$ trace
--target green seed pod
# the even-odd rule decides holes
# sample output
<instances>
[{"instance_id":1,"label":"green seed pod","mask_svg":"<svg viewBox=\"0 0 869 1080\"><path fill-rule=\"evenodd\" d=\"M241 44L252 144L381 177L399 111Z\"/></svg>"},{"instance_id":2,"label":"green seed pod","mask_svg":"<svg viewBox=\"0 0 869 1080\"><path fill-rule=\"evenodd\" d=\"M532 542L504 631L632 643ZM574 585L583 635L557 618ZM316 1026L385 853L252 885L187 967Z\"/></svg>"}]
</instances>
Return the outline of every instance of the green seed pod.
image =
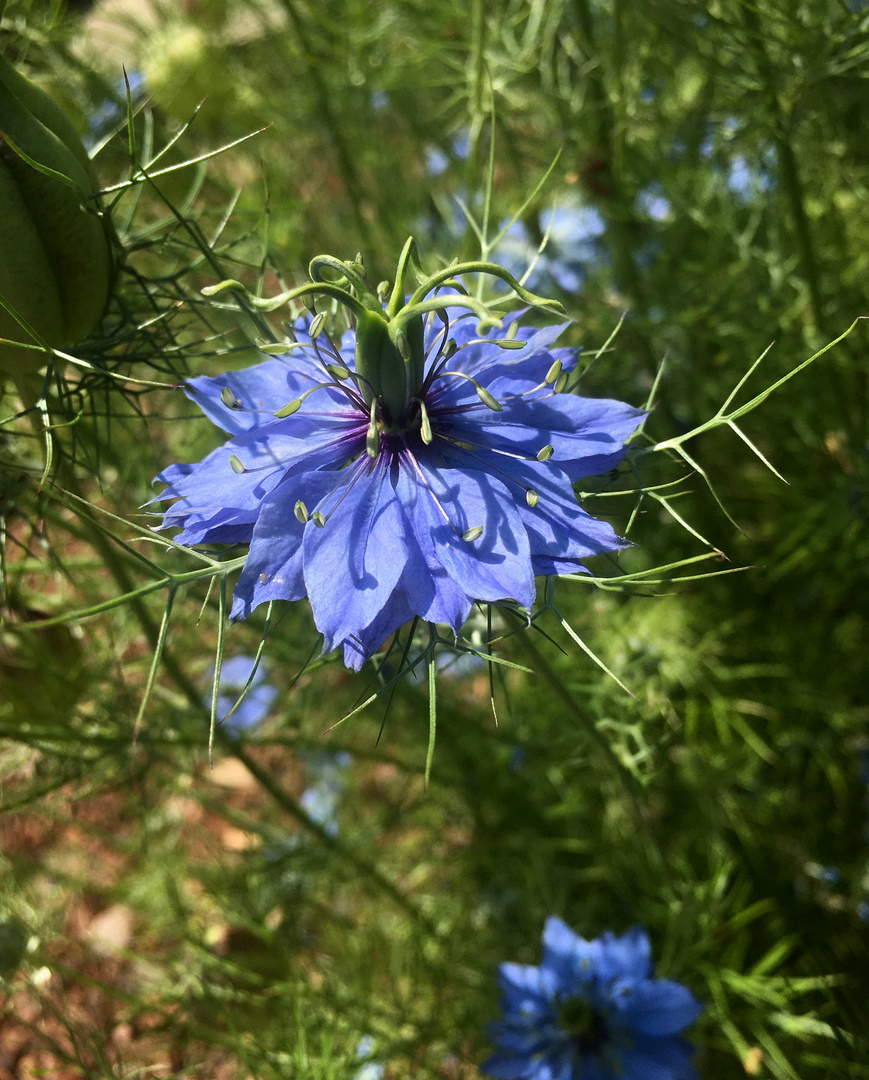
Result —
<instances>
[{"instance_id":1,"label":"green seed pod","mask_svg":"<svg viewBox=\"0 0 869 1080\"><path fill-rule=\"evenodd\" d=\"M48 95L24 78L0 56L0 231L0 318L0 338L27 343L37 343L8 308L26 322L40 340L55 348L70 349L92 333L103 314L115 279L112 226L89 197L98 187L86 154L70 122ZM44 352L0 344L0 377L10 376L23 386L48 360Z\"/></svg>"}]
</instances>

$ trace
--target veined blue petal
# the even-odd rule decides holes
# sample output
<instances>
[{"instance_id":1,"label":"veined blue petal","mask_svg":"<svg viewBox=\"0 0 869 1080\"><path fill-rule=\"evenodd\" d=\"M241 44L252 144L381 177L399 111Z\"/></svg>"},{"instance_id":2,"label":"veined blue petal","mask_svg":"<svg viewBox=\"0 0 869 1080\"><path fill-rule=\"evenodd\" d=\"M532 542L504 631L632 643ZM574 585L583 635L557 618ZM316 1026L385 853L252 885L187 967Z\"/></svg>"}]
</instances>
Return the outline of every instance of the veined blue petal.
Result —
<instances>
[{"instance_id":1,"label":"veined blue petal","mask_svg":"<svg viewBox=\"0 0 869 1080\"><path fill-rule=\"evenodd\" d=\"M303 571L302 544L305 526L296 516L295 507L298 502L313 508L340 482L341 474L333 470L288 477L262 504L246 562L234 591L231 618L236 620L248 617L259 604L275 600L297 600L306 595Z\"/></svg>"},{"instance_id":2,"label":"veined blue petal","mask_svg":"<svg viewBox=\"0 0 869 1080\"><path fill-rule=\"evenodd\" d=\"M275 411L323 379L322 367L315 360L300 350L285 357L277 357L245 369L229 372L216 377L200 376L189 381L185 387L187 394L217 426L230 433L237 434L259 427L272 419ZM222 393L227 387L239 403L240 408L228 407L222 399Z\"/></svg>"},{"instance_id":3,"label":"veined blue petal","mask_svg":"<svg viewBox=\"0 0 869 1080\"><path fill-rule=\"evenodd\" d=\"M321 529L309 521L304 536L304 579L318 629L324 636L324 650L329 651L347 639L362 632L381 611L389 605L406 559L402 517L390 475L390 463L381 456L372 466L367 457L348 468L343 484L317 504L317 509L327 521Z\"/></svg>"},{"instance_id":4,"label":"veined blue petal","mask_svg":"<svg viewBox=\"0 0 869 1080\"><path fill-rule=\"evenodd\" d=\"M528 538L511 495L500 481L483 473L466 473L456 469L446 469L423 459L418 464L431 498L418 500L418 535L425 553L427 531L435 558L466 593L482 601L512 599L522 606L531 609L534 599L534 581L531 569ZM484 532L476 539L464 540L463 533L481 527Z\"/></svg>"}]
</instances>

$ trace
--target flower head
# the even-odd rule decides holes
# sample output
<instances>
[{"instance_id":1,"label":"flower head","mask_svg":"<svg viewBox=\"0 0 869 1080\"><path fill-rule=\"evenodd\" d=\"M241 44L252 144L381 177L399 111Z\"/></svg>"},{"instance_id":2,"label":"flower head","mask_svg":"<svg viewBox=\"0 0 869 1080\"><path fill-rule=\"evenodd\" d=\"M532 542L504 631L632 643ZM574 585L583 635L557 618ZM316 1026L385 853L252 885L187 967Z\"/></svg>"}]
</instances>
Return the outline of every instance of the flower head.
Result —
<instances>
[{"instance_id":1,"label":"flower head","mask_svg":"<svg viewBox=\"0 0 869 1080\"><path fill-rule=\"evenodd\" d=\"M566 391L576 350L552 347L564 327L520 331L516 315L484 326L485 307L457 287L458 272L497 272L528 304L554 306L527 293L509 274L490 264L463 264L434 275L406 300L403 281L414 250L408 242L388 305L369 289L359 263L340 263L325 256L311 263L311 282L287 296L322 293L350 308L356 328L333 340L324 330L324 314L296 320L292 351L241 371L191 380L187 393L231 438L197 465L172 464L157 479L168 485L158 498L179 500L165 512L163 527L180 526L180 544L249 544L249 553L234 592L232 619L244 618L265 601L309 599L326 652L343 645L345 663L356 670L396 630L415 617L459 630L475 602L511 601L528 610L534 605L534 576L584 572L583 559L625 546L609 525L591 517L577 505L572 483L618 465L642 412L618 401L585 399ZM346 275L339 283L324 279L325 268Z\"/></svg>"},{"instance_id":2,"label":"flower head","mask_svg":"<svg viewBox=\"0 0 869 1080\"><path fill-rule=\"evenodd\" d=\"M561 920L550 916L544 928L542 961L539 967L507 963L500 966L504 1019L493 1026L493 1041L500 1050L483 1066L490 1076L504 1080L689 1080L695 1076L690 1060L692 1047L678 1034L696 1019L702 1008L684 985L652 977L649 938L639 926L618 937L608 932L589 942L577 935Z\"/></svg>"}]
</instances>

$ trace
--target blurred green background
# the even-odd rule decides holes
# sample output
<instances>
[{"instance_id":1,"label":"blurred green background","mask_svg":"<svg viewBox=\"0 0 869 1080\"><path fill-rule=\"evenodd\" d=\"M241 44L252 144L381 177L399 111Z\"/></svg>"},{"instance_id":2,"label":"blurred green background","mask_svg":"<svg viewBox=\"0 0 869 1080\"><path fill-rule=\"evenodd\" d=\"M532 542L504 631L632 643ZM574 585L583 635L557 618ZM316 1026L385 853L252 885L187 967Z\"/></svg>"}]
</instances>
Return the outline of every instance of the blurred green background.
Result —
<instances>
[{"instance_id":1,"label":"blurred green background","mask_svg":"<svg viewBox=\"0 0 869 1080\"><path fill-rule=\"evenodd\" d=\"M535 671L496 678L497 728L485 668L440 673L438 743L429 791L422 790L429 710L423 686L404 680L385 715L382 699L322 738L371 689L333 659L308 665L316 634L304 602L275 612L265 652L275 696L265 721L234 735L219 730L210 771L206 707L217 632L217 599L198 584L175 593L165 656L134 740L133 733L167 599L162 587L82 621L27 626L88 608L157 580L135 551L180 570L180 558L132 541L131 529L39 484L43 447L25 420L0 426L0 511L4 524L4 614L0 642L0 1077L354 1077L364 1034L388 1077L481 1077L500 961L536 962L544 917L555 912L586 937L646 925L661 975L684 981L707 1008L691 1034L702 1080L750 1075L795 1080L869 1076L869 828L867 327L861 324L842 342L770 397L742 428L788 483L782 483L731 430L718 429L688 445L704 476L664 454L640 460L643 485L682 481L671 504L629 494L588 504L637 543L619 562L632 572L723 551L693 572L748 566L745 572L681 583L602 589L559 582L558 610L635 696L625 696L545 614L538 633L509 637L502 655ZM460 204L478 222L494 137L490 240L522 210L490 255L566 306L570 341L596 351L628 312L614 343L583 375L582 392L643 404L664 365L648 434L663 441L707 421L772 341L742 400L773 383L869 312L869 6L858 1L390 0L108 0L93 4L8 0L0 28L0 51L63 103L90 148L128 258L104 329L77 354L103 369L166 382L254 360L250 343L280 336L280 322L203 300L199 288L231 275L269 295L302 278L313 255L364 256L372 282L389 276L405 237L416 236L426 266L481 250ZM196 461L219 437L177 394L69 369L51 391L58 429L56 484L139 525L152 478L171 461ZM228 630L227 656L256 653L262 617ZM190 122L150 171L186 166L131 184L131 162L148 163ZM128 137L125 70L136 114ZM526 202L560 151L547 183Z\"/></svg>"}]
</instances>

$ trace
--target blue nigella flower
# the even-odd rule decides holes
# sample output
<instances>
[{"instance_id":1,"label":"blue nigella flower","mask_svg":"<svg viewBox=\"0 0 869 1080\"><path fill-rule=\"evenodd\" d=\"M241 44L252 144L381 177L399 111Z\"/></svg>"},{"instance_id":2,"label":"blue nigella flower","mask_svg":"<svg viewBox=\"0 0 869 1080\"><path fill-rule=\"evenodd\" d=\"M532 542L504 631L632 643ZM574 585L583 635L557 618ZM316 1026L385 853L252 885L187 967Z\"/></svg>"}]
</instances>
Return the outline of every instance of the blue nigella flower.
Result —
<instances>
[{"instance_id":1,"label":"blue nigella flower","mask_svg":"<svg viewBox=\"0 0 869 1080\"><path fill-rule=\"evenodd\" d=\"M499 1050L483 1066L488 1075L501 1080L691 1080L695 1075L691 1062L691 1046L678 1034L695 1020L703 1008L685 987L673 981L653 978L648 935L638 926L619 937L607 932L590 942L578 936L562 920L550 916L544 928L542 961L539 967L507 963L500 966L504 1019L492 1026L493 1040Z\"/></svg>"},{"instance_id":2,"label":"blue nigella flower","mask_svg":"<svg viewBox=\"0 0 869 1080\"><path fill-rule=\"evenodd\" d=\"M559 305L532 296L500 268L484 263L461 264L435 274L406 301L403 281L414 250L408 242L388 306L368 288L359 262L343 264L324 255L311 263L312 282L279 299L319 292L350 307L356 327L333 340L324 330L324 314L295 321L293 350L247 369L190 381L186 392L231 438L198 464L173 464L157 478L168 486L157 499L178 499L164 514L162 527L180 526L180 544L249 544L249 553L234 592L232 619L246 618L262 602L308 598L327 653L342 645L347 666L357 670L393 632L415 617L459 630L476 602L512 601L526 610L535 604L534 576L587 572L582 560L625 546L609 525L593 518L578 506L572 485L583 477L608 471L623 459L626 441L644 414L620 401L586 399L568 391L577 351L553 346L564 326L519 331L517 316L506 316L497 331L477 325L489 312L476 298L455 290L458 273L487 272L503 276L525 302L556 309ZM339 267L353 292L333 282Z\"/></svg>"},{"instance_id":3,"label":"blue nigella flower","mask_svg":"<svg viewBox=\"0 0 869 1080\"><path fill-rule=\"evenodd\" d=\"M237 708L229 715L247 685L255 664L255 657L241 655L224 660L221 666L221 676L217 707L217 718L225 722L225 728L231 734L254 727L267 716L278 693L277 689L267 682L268 666L264 659L260 661L250 686ZM203 702L207 709L211 709L211 694Z\"/></svg>"}]
</instances>

